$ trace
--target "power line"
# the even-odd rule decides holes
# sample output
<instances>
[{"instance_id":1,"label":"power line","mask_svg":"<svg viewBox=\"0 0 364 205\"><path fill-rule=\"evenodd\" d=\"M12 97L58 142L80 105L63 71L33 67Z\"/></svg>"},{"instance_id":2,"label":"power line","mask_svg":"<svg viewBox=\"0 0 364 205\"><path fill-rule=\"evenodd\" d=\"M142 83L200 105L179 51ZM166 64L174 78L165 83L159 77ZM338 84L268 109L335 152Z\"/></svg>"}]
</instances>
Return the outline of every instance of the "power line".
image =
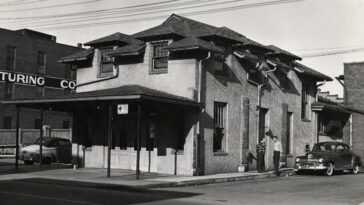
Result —
<instances>
[{"instance_id":1,"label":"power line","mask_svg":"<svg viewBox=\"0 0 364 205\"><path fill-rule=\"evenodd\" d=\"M352 49L348 49L342 50L327 52L316 53L308 54L299 55L303 58L308 58L319 57L332 55L343 54L349 53L360 52L364 51L364 47L361 48Z\"/></svg>"},{"instance_id":2,"label":"power line","mask_svg":"<svg viewBox=\"0 0 364 205\"><path fill-rule=\"evenodd\" d=\"M12 12L27 11L31 11L43 9L56 8L62 7L69 6L79 5L92 3L102 1L104 0L87 0L89 1L77 2L63 4L53 5L49 6L37 7L21 9L13 10L6 10L0 11L1 12Z\"/></svg>"},{"instance_id":3,"label":"power line","mask_svg":"<svg viewBox=\"0 0 364 205\"><path fill-rule=\"evenodd\" d=\"M83 15L87 15L87 17L81 15L80 17L76 16L77 14L78 13L74 13L75 16L68 19L60 20L58 19L54 20L50 20L46 17L47 21L40 22L40 24L26 24L27 27L28 26L36 26L53 25L54 21L57 21L58 24L63 23L81 22L80 21L80 20L84 21L93 20L100 20L101 18L97 19L92 17L102 16L106 16L116 14L114 13L119 14L121 10L124 13L140 12L144 12L145 15L145 9L152 10L164 8L169 8L173 6L179 6L195 4L202 3L208 1L217 1L215 0L194 0L185 2L178 3L165 5L161 5L155 6L152 5L157 5L159 3L149 4L139 5L127 7L123 7L111 9L99 10L87 12L83 12ZM170 2L181 1L179 0L173 0L171 1L160 2L164 4ZM125 10L123 9L130 8L136 8L141 6L142 8L136 9ZM20 26L25 25L25 24L15 24L15 26ZM26 22L31 22L34 20L29 20ZM126 15L128 16L132 16L135 14L130 14L132 15ZM51 25L46 23L51 22ZM149 8L143 8L143 7L144 7L149 6L147 7ZM107 17L110 18L115 18L113 17ZM102 12L104 11L109 11L107 12ZM153 7L148 7L151 6L153 6Z\"/></svg>"},{"instance_id":4,"label":"power line","mask_svg":"<svg viewBox=\"0 0 364 205\"><path fill-rule=\"evenodd\" d=\"M225 11L229 11L243 9L258 7L268 6L275 5L304 1L306 0L276 0L274 1L269 1L265 2L248 4L238 6L234 6L212 9L208 9L199 11L178 13L181 15L189 16L196 15L212 13L220 12ZM44 27L39 28L37 29L50 30L58 30L65 29L80 28L85 27L100 26L116 24L130 23L133 22L147 21L160 19L168 17L170 15L161 15L157 16L149 17L144 17L131 19L119 20L115 21L111 21L83 24L75 24L62 26ZM168 9L170 10L164 10L165 12L168 11L175 11L172 9ZM193 7L191 8L197 8L195 7L197 6ZM160 10L158 13L161 12ZM145 14L146 12L142 13ZM182 8L185 9L187 8Z\"/></svg>"}]
</instances>

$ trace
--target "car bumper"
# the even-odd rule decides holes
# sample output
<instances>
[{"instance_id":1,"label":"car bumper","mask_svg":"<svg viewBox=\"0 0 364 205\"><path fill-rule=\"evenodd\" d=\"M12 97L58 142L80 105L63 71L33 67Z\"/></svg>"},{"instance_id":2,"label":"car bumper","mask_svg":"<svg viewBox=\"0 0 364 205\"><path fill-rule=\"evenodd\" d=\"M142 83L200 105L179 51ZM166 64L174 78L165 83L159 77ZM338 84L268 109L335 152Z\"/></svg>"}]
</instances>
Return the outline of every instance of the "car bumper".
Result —
<instances>
[{"instance_id":1,"label":"car bumper","mask_svg":"<svg viewBox=\"0 0 364 205\"><path fill-rule=\"evenodd\" d=\"M312 171L321 170L325 170L329 167L322 165L324 164L319 164L317 165L312 165L308 166L304 165L296 165L294 169L294 171L307 170L314 170Z\"/></svg>"}]
</instances>

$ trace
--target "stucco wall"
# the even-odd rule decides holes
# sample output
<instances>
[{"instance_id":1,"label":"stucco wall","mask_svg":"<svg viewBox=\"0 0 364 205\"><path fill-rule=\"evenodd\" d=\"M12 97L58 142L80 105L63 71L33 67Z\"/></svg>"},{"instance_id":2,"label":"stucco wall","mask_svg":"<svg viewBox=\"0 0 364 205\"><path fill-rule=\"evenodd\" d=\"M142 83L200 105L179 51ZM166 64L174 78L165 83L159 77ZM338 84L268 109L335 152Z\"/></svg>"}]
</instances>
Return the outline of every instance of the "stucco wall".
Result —
<instances>
[{"instance_id":1,"label":"stucco wall","mask_svg":"<svg viewBox=\"0 0 364 205\"><path fill-rule=\"evenodd\" d=\"M119 76L115 79L83 86L77 88L77 92L81 92L118 87L125 85L130 85L134 84L182 96L193 99L194 95L194 91L196 88L196 72L197 62L195 59L173 60L168 60L168 73L156 74L150 74L149 72L151 64L151 46L148 42L143 59L143 62L131 64L122 64L118 65L119 69ZM93 67L78 69L77 72L77 83L80 84L98 79L97 75L100 63L100 53L98 49L95 49L93 61ZM116 70L113 71L116 75Z\"/></svg>"}]
</instances>

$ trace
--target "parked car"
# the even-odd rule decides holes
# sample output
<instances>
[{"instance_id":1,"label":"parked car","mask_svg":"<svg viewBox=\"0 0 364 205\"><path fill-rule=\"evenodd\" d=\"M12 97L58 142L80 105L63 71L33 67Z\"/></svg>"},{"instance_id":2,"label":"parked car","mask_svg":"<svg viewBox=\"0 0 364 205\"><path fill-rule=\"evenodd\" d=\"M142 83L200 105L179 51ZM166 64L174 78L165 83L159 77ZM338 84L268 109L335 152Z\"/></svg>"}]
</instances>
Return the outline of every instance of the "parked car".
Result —
<instances>
[{"instance_id":1,"label":"parked car","mask_svg":"<svg viewBox=\"0 0 364 205\"><path fill-rule=\"evenodd\" d=\"M332 141L333 142L321 142L314 145L312 151L303 156L296 157L295 162L295 170L297 174L301 173L306 170L320 171L324 171L325 175L329 176L333 175L334 171L351 170L355 174L359 173L359 169L362 164L360 157L353 153L348 145L344 143Z\"/></svg>"},{"instance_id":2,"label":"parked car","mask_svg":"<svg viewBox=\"0 0 364 205\"><path fill-rule=\"evenodd\" d=\"M60 162L67 163L71 162L72 156L72 145L70 140L61 138L53 137L44 137L42 144L42 163L47 164L54 162ZM39 163L40 161L40 138L38 138L33 144L23 147L21 151L21 158L25 164L33 164L34 162Z\"/></svg>"}]
</instances>

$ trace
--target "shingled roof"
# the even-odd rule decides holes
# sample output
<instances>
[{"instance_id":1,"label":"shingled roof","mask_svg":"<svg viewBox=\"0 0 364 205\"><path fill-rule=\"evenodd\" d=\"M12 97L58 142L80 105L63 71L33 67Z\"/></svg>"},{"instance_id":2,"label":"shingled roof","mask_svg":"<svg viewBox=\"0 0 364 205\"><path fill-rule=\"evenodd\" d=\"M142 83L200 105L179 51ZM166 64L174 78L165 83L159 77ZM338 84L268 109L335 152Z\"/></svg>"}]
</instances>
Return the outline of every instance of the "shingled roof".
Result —
<instances>
[{"instance_id":1,"label":"shingled roof","mask_svg":"<svg viewBox=\"0 0 364 205\"><path fill-rule=\"evenodd\" d=\"M198 38L192 37L187 37L189 38L180 39L182 40L172 42L172 43L165 48L165 49L170 51L183 50L199 49L204 50L212 51L220 53L224 52L223 51L212 43L206 41Z\"/></svg>"},{"instance_id":2,"label":"shingled roof","mask_svg":"<svg viewBox=\"0 0 364 205\"><path fill-rule=\"evenodd\" d=\"M88 59L92 57L94 53L94 49L92 48L90 48L70 55L60 58L59 61L61 63L75 62L79 61L83 61Z\"/></svg>"},{"instance_id":3,"label":"shingled roof","mask_svg":"<svg viewBox=\"0 0 364 205\"><path fill-rule=\"evenodd\" d=\"M308 76L316 79L322 81L332 81L332 78L315 70L308 67L302 64L297 62L293 62L293 64L295 68L295 70L298 69L298 73L302 75Z\"/></svg>"},{"instance_id":4,"label":"shingled roof","mask_svg":"<svg viewBox=\"0 0 364 205\"><path fill-rule=\"evenodd\" d=\"M123 34L119 32L112 34L101 38L90 41L84 44L84 45L89 46L93 46L101 44L110 43L118 43L131 44L132 40L132 37L129 35Z\"/></svg>"},{"instance_id":5,"label":"shingled roof","mask_svg":"<svg viewBox=\"0 0 364 205\"><path fill-rule=\"evenodd\" d=\"M302 58L285 50L284 50L273 45L269 45L266 47L270 49L274 51L267 54L265 55L283 55L290 58L294 60L302 60Z\"/></svg>"},{"instance_id":6,"label":"shingled roof","mask_svg":"<svg viewBox=\"0 0 364 205\"><path fill-rule=\"evenodd\" d=\"M84 92L73 93L66 95L59 95L53 94L45 96L42 96L36 99L32 98L25 98L11 99L2 101L3 104L25 104L32 103L30 104L45 103L59 103L83 101L94 101L117 100L124 100L122 99L130 100L143 99L159 101L172 103L179 104L187 104L193 106L202 106L202 104L188 98L179 96L165 92L145 87L138 85L126 85L118 87L107 89L90 91Z\"/></svg>"},{"instance_id":7,"label":"shingled roof","mask_svg":"<svg viewBox=\"0 0 364 205\"><path fill-rule=\"evenodd\" d=\"M219 37L231 41L238 44L245 45L253 45L259 47L265 48L265 46L258 43L247 38L243 35L230 29L226 27L217 27L200 22L187 18L174 14L172 14L164 23L158 26L143 31L133 35L134 38L144 39L162 36L168 35L173 36L184 38L192 37L196 38ZM189 40L185 42L191 42Z\"/></svg>"}]
</instances>

